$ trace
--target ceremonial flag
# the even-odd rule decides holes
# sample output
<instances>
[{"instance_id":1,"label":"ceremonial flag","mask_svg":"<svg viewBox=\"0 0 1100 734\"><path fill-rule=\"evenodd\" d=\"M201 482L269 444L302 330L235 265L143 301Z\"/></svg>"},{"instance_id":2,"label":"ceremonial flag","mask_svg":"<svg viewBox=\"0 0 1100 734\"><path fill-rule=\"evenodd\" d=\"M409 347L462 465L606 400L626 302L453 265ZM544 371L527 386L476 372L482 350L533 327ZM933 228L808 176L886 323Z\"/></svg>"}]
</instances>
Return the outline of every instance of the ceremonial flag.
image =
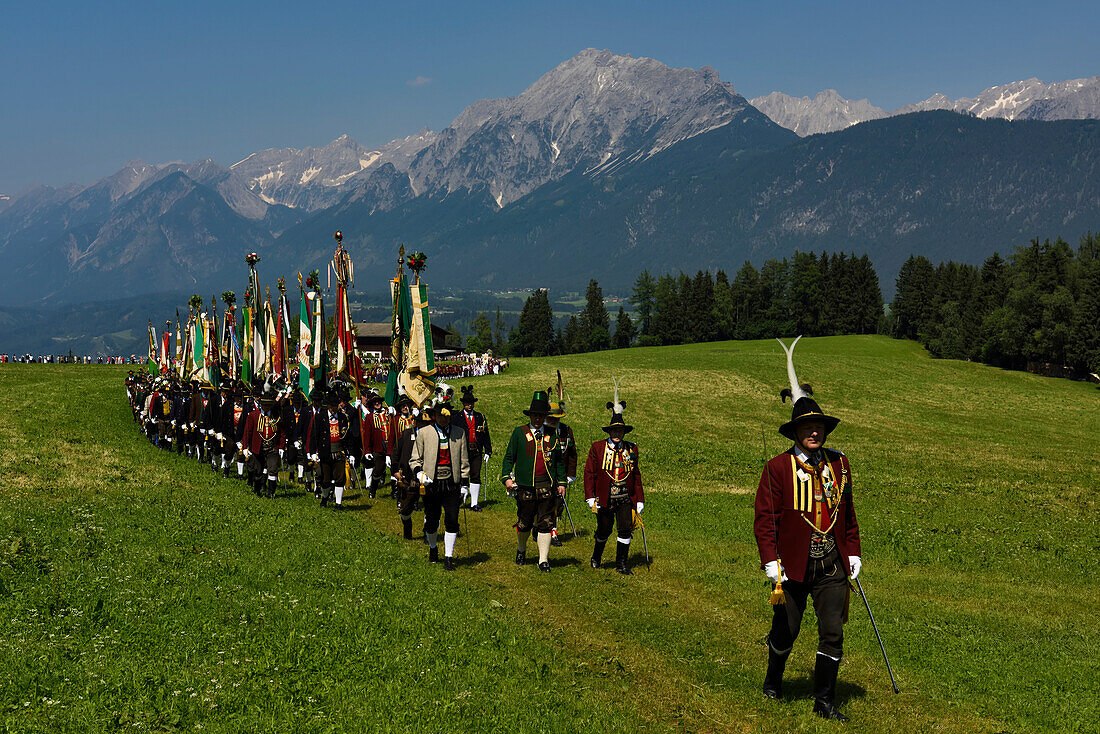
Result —
<instances>
[{"instance_id":1,"label":"ceremonial flag","mask_svg":"<svg viewBox=\"0 0 1100 734\"><path fill-rule=\"evenodd\" d=\"M161 346L159 356L159 372L162 374L167 374L170 368L171 355L170 348L170 339L171 335L170 322L166 321L166 328L162 335L161 342Z\"/></svg>"},{"instance_id":2,"label":"ceremonial flag","mask_svg":"<svg viewBox=\"0 0 1100 734\"><path fill-rule=\"evenodd\" d=\"M240 342L241 352L241 380L247 384L251 383L253 375L252 347L253 327L252 322L253 316L252 307L246 302L242 309L241 334Z\"/></svg>"},{"instance_id":3,"label":"ceremonial flag","mask_svg":"<svg viewBox=\"0 0 1100 734\"><path fill-rule=\"evenodd\" d=\"M173 365L178 372L183 355L182 331L178 308L176 310L176 330L175 334L176 350Z\"/></svg>"},{"instance_id":4,"label":"ceremonial flag","mask_svg":"<svg viewBox=\"0 0 1100 734\"><path fill-rule=\"evenodd\" d=\"M220 386L221 369L220 350L218 337L216 305L212 310L211 318L208 324L207 335L206 382L216 389Z\"/></svg>"},{"instance_id":5,"label":"ceremonial flag","mask_svg":"<svg viewBox=\"0 0 1100 734\"><path fill-rule=\"evenodd\" d=\"M193 364L194 326L194 314L190 312L185 333L185 341L182 358L179 365L179 370L180 378L185 380L189 379Z\"/></svg>"},{"instance_id":6,"label":"ceremonial flag","mask_svg":"<svg viewBox=\"0 0 1100 734\"><path fill-rule=\"evenodd\" d=\"M434 353L429 320L426 286L418 282L408 288L410 320L409 324L407 349L404 356L404 369L398 377L406 395L420 405L427 401L434 392L435 382L430 379L435 373Z\"/></svg>"},{"instance_id":7,"label":"ceremonial flag","mask_svg":"<svg viewBox=\"0 0 1100 734\"><path fill-rule=\"evenodd\" d=\"M313 386L323 390L327 388L328 355L326 341L324 311L322 298L318 292L315 299L312 357L311 361L313 368Z\"/></svg>"},{"instance_id":8,"label":"ceremonial flag","mask_svg":"<svg viewBox=\"0 0 1100 734\"><path fill-rule=\"evenodd\" d=\"M312 291L308 293L302 292L299 325L298 357L299 373L299 388L307 397L311 396L314 385L312 371L312 316L311 303L315 294Z\"/></svg>"},{"instance_id":9,"label":"ceremonial flag","mask_svg":"<svg viewBox=\"0 0 1100 734\"><path fill-rule=\"evenodd\" d=\"M275 314L273 312L269 296L264 305L264 331L265 355L265 374L270 378L274 377L277 373L275 367L275 358L274 351L276 346L277 339Z\"/></svg>"},{"instance_id":10,"label":"ceremonial flag","mask_svg":"<svg viewBox=\"0 0 1100 734\"><path fill-rule=\"evenodd\" d=\"M407 283L403 271L399 270L398 277L391 280L392 312L391 345L391 362L386 384L385 401L391 406L396 405L399 394L399 376L404 367L404 348L409 338L408 325L411 320L411 314Z\"/></svg>"},{"instance_id":11,"label":"ceremonial flag","mask_svg":"<svg viewBox=\"0 0 1100 734\"><path fill-rule=\"evenodd\" d=\"M149 349L146 366L149 373L154 376L158 375L159 371L156 356L157 350L156 343L157 345L155 331L151 324L150 318L148 327L149 345Z\"/></svg>"},{"instance_id":12,"label":"ceremonial flag","mask_svg":"<svg viewBox=\"0 0 1100 734\"><path fill-rule=\"evenodd\" d=\"M239 355L236 347L234 310L229 306L223 319L222 334L220 339L221 349L221 355L225 376L230 379L236 379L238 373Z\"/></svg>"},{"instance_id":13,"label":"ceremonial flag","mask_svg":"<svg viewBox=\"0 0 1100 734\"><path fill-rule=\"evenodd\" d=\"M206 368L206 350L205 327L206 317L205 313L198 313L196 320L194 330L193 355L192 365L190 379L197 379L201 381L207 381L204 375Z\"/></svg>"}]
</instances>

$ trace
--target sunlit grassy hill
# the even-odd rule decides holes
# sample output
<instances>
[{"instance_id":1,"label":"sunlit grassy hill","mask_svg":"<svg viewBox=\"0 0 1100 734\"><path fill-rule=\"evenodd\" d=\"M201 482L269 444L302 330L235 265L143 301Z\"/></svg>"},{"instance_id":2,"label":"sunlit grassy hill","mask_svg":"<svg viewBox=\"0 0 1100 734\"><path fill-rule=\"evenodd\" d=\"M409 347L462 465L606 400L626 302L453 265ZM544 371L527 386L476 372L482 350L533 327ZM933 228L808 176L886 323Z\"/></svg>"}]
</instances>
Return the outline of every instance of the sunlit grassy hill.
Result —
<instances>
[{"instance_id":1,"label":"sunlit grassy hill","mask_svg":"<svg viewBox=\"0 0 1100 734\"><path fill-rule=\"evenodd\" d=\"M833 731L808 713L815 634L808 619L788 667L788 700L777 704L760 695L769 607L751 530L752 499L764 458L788 447L776 429L791 413L777 395L786 382L784 355L774 340L628 350L513 362L505 375L471 380L489 421L497 451L487 470L494 477L511 428L521 422L534 390L550 388L560 368L568 395L568 417L583 451L602 434L615 375L641 450L647 498L644 516L652 564L647 568L637 541L633 577L588 568L594 520L574 487L569 500L578 533L552 552L552 574L514 566L514 506L490 479L487 512L469 514L453 575L427 563L424 544L402 540L392 500L350 493L351 513L333 514L296 489L261 501L242 484L149 446L131 424L119 367L0 365L0 715L10 730L423 731ZM1093 731L1100 720L1094 685L1100 678L1100 583L1092 569L1097 553L1100 393L1095 386L931 358L915 344L876 337L802 339L795 355L800 380L811 383L822 408L843 420L829 442L851 457L864 554L863 580L902 690L893 695L863 604L853 599L838 694L852 731Z\"/></svg>"}]
</instances>

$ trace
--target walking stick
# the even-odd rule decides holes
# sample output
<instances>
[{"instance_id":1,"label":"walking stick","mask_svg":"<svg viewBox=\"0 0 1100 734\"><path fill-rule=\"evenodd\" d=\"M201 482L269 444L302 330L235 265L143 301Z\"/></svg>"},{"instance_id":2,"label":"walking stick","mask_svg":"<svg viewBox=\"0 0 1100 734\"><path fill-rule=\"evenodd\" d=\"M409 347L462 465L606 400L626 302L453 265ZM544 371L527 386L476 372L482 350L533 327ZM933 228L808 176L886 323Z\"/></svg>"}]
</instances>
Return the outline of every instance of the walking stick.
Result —
<instances>
[{"instance_id":1,"label":"walking stick","mask_svg":"<svg viewBox=\"0 0 1100 734\"><path fill-rule=\"evenodd\" d=\"M486 501L488 500L489 488L491 486L491 482L485 481L487 482L483 482L484 494L484 498ZM482 474L484 475L487 467L488 461L487 455L483 454L483 459Z\"/></svg>"},{"instance_id":2,"label":"walking stick","mask_svg":"<svg viewBox=\"0 0 1100 734\"><path fill-rule=\"evenodd\" d=\"M890 678L894 693L896 694L900 692L893 675L891 666L889 662L881 636L878 629L866 596L858 579L858 578L852 580L854 580L867 610L875 633L879 643Z\"/></svg>"},{"instance_id":3,"label":"walking stick","mask_svg":"<svg viewBox=\"0 0 1100 734\"><path fill-rule=\"evenodd\" d=\"M472 558L470 547L469 530L468 521L465 504L462 505L463 515L463 524L465 531L464 535L466 540L467 550L467 557Z\"/></svg>"}]
</instances>

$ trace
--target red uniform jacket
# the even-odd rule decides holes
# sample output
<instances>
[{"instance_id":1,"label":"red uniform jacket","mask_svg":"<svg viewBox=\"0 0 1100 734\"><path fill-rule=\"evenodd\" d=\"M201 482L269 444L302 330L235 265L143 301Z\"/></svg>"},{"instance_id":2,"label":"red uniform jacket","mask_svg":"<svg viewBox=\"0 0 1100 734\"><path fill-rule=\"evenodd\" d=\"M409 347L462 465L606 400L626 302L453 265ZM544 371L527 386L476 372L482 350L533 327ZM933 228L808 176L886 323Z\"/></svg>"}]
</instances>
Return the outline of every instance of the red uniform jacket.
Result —
<instances>
[{"instance_id":1,"label":"red uniform jacket","mask_svg":"<svg viewBox=\"0 0 1100 734\"><path fill-rule=\"evenodd\" d=\"M388 455L392 453L397 436L395 417L384 411L379 413L370 412L363 420L362 427L362 445L364 454L375 454Z\"/></svg>"},{"instance_id":2,"label":"red uniform jacket","mask_svg":"<svg viewBox=\"0 0 1100 734\"><path fill-rule=\"evenodd\" d=\"M277 412L265 417L259 409L252 411L247 418L242 439L242 446L257 455L262 455L274 450L284 449L286 444L286 435L282 421Z\"/></svg>"},{"instance_id":3,"label":"red uniform jacket","mask_svg":"<svg viewBox=\"0 0 1100 734\"><path fill-rule=\"evenodd\" d=\"M610 507L609 497L613 474L617 473L616 479L625 483L632 503L644 502L644 494L638 460L639 454L637 445L624 439L621 444L622 452L619 467L615 466L613 452L607 451L609 441L605 439L592 443L584 469L584 486L586 500L594 497L601 507Z\"/></svg>"},{"instance_id":4,"label":"red uniform jacket","mask_svg":"<svg viewBox=\"0 0 1100 734\"><path fill-rule=\"evenodd\" d=\"M779 558L785 576L800 583L805 577L812 527L805 521L814 522L814 482L811 476L804 480L798 477L794 448L769 460L762 476L756 493L754 530L762 566ZM832 477L839 485L840 498L830 515L837 515L833 531L842 564L846 573L850 573L848 556L861 556L859 531L852 499L851 473L847 457L838 451L824 449Z\"/></svg>"}]
</instances>

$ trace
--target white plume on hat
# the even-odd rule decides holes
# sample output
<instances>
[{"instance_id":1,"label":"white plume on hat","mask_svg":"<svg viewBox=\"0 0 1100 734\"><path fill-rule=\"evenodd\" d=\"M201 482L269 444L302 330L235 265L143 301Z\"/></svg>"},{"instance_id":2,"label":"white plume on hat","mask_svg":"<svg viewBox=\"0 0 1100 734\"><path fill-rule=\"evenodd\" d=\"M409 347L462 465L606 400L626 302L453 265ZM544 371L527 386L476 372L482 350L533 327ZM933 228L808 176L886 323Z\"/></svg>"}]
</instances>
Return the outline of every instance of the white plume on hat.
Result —
<instances>
[{"instance_id":1,"label":"white plume on hat","mask_svg":"<svg viewBox=\"0 0 1100 734\"><path fill-rule=\"evenodd\" d=\"M793 361L793 353L796 345L802 337L798 335L788 348L783 341L777 338L786 355L787 361L787 370L790 387L783 389L780 393L781 399L785 402L788 397L792 399L792 404L804 397L808 397L813 394L812 387L807 383L800 384L797 378Z\"/></svg>"}]
</instances>

